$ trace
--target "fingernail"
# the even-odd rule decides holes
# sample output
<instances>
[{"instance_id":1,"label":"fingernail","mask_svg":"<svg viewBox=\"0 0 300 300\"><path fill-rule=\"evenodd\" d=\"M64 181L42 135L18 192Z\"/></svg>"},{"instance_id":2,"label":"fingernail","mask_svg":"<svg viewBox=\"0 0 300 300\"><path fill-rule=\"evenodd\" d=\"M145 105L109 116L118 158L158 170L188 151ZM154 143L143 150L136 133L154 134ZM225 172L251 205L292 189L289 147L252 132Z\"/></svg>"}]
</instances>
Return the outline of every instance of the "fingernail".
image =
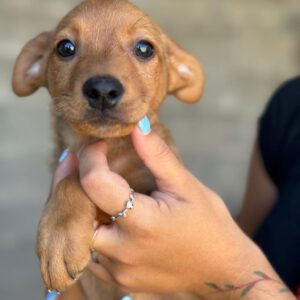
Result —
<instances>
[{"instance_id":1,"label":"fingernail","mask_svg":"<svg viewBox=\"0 0 300 300\"><path fill-rule=\"evenodd\" d=\"M68 157L70 152L69 151L68 149L64 151L61 155L59 159L59 163L61 163Z\"/></svg>"},{"instance_id":2,"label":"fingernail","mask_svg":"<svg viewBox=\"0 0 300 300\"><path fill-rule=\"evenodd\" d=\"M98 229L100 224L99 221L94 221L93 226L95 231L96 230Z\"/></svg>"},{"instance_id":3,"label":"fingernail","mask_svg":"<svg viewBox=\"0 0 300 300\"><path fill-rule=\"evenodd\" d=\"M46 300L55 300L60 294L59 292L55 291L49 291L48 296L47 294Z\"/></svg>"},{"instance_id":4,"label":"fingernail","mask_svg":"<svg viewBox=\"0 0 300 300\"><path fill-rule=\"evenodd\" d=\"M133 300L131 296L124 296L120 299L123 300Z\"/></svg>"},{"instance_id":5,"label":"fingernail","mask_svg":"<svg viewBox=\"0 0 300 300\"><path fill-rule=\"evenodd\" d=\"M94 241L96 237L98 234L99 229L97 229L94 234L92 238L92 251L96 251L95 250L93 247Z\"/></svg>"},{"instance_id":6,"label":"fingernail","mask_svg":"<svg viewBox=\"0 0 300 300\"><path fill-rule=\"evenodd\" d=\"M138 126L141 131L144 135L148 135L151 132L152 128L151 130L151 125L149 120L147 116L146 116L141 120L139 121Z\"/></svg>"}]
</instances>

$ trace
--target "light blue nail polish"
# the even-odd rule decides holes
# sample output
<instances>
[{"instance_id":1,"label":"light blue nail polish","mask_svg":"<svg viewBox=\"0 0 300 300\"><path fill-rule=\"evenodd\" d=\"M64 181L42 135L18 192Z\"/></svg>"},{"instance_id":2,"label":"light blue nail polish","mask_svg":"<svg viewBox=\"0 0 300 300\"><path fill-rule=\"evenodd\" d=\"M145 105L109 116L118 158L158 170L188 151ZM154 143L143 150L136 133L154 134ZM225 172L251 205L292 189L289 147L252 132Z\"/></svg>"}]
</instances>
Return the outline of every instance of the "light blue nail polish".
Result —
<instances>
[{"instance_id":1,"label":"light blue nail polish","mask_svg":"<svg viewBox=\"0 0 300 300\"><path fill-rule=\"evenodd\" d=\"M123 300L132 300L134 299L130 296L124 296L120 299Z\"/></svg>"},{"instance_id":2,"label":"light blue nail polish","mask_svg":"<svg viewBox=\"0 0 300 300\"><path fill-rule=\"evenodd\" d=\"M138 125L140 129L144 135L148 135L151 132L152 128L151 130L151 125L149 120L147 116L146 116L141 120L139 121Z\"/></svg>"},{"instance_id":3,"label":"light blue nail polish","mask_svg":"<svg viewBox=\"0 0 300 300\"><path fill-rule=\"evenodd\" d=\"M62 163L69 155L69 150L65 150L61 155L59 159L59 163Z\"/></svg>"},{"instance_id":4,"label":"light blue nail polish","mask_svg":"<svg viewBox=\"0 0 300 300\"><path fill-rule=\"evenodd\" d=\"M49 292L46 298L46 300L54 300L61 294L56 291L52 291L50 292Z\"/></svg>"}]
</instances>

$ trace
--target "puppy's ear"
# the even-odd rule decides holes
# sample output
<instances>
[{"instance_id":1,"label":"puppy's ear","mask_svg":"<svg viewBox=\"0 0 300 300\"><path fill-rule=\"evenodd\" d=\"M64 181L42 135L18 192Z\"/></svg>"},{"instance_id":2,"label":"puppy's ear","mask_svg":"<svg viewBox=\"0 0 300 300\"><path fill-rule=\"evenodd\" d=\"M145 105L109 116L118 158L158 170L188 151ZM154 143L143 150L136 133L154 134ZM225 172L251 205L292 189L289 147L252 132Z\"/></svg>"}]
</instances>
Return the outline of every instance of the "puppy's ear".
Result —
<instances>
[{"instance_id":1,"label":"puppy's ear","mask_svg":"<svg viewBox=\"0 0 300 300\"><path fill-rule=\"evenodd\" d=\"M168 93L173 95L184 102L189 103L194 103L198 101L201 97L203 93L204 85L204 76L202 68L196 59L182 49L175 43L171 39L164 35L167 51L169 66L169 72Z\"/></svg>"},{"instance_id":2,"label":"puppy's ear","mask_svg":"<svg viewBox=\"0 0 300 300\"><path fill-rule=\"evenodd\" d=\"M47 65L49 54L51 50L51 44L52 32L44 32L26 44L19 55L16 61L14 69L13 76L12 84L14 92L19 96L27 96L32 94L39 88L46 85L46 73Z\"/></svg>"}]
</instances>

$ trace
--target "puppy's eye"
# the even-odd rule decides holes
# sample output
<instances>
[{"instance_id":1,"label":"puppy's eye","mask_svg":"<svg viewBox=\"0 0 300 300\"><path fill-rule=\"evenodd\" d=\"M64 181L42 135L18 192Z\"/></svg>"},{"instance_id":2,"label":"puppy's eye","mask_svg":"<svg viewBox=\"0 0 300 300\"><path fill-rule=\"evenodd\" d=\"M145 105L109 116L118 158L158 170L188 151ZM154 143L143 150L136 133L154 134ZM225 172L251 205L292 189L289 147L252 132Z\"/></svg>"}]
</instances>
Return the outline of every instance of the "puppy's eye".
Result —
<instances>
[{"instance_id":1,"label":"puppy's eye","mask_svg":"<svg viewBox=\"0 0 300 300\"><path fill-rule=\"evenodd\" d=\"M64 40L60 42L59 42L57 46L57 52L61 57L65 58L69 57L74 56L76 51L76 47L75 47L74 43L69 40Z\"/></svg>"},{"instance_id":2,"label":"puppy's eye","mask_svg":"<svg viewBox=\"0 0 300 300\"><path fill-rule=\"evenodd\" d=\"M134 49L134 52L137 57L143 60L148 60L154 56L155 51L154 50L154 46L149 42L144 40L140 40L136 45Z\"/></svg>"}]
</instances>

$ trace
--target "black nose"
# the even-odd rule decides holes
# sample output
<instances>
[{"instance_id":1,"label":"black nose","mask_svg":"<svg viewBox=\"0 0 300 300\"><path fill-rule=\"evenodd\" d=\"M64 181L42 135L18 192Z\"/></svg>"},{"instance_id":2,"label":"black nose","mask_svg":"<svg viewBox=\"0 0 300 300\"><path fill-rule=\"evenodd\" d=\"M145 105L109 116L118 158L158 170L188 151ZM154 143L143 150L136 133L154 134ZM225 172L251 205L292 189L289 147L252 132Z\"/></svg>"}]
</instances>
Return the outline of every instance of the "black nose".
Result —
<instances>
[{"instance_id":1,"label":"black nose","mask_svg":"<svg viewBox=\"0 0 300 300\"><path fill-rule=\"evenodd\" d=\"M101 77L94 77L86 81L83 87L83 93L85 97L88 100L90 107L102 110L106 109L110 109L116 106L119 101L124 93L124 89L120 81L115 78L108 76Z\"/></svg>"}]
</instances>

